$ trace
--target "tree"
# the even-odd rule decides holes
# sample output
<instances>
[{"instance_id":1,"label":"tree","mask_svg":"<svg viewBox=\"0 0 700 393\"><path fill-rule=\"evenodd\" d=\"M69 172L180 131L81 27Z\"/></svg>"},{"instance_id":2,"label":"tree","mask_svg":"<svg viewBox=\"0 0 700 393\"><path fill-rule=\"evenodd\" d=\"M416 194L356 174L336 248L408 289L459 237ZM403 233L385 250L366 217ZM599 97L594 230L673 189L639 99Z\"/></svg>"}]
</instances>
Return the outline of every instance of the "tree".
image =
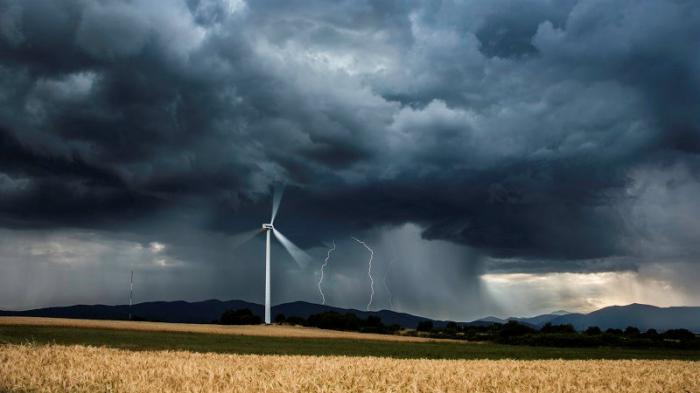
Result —
<instances>
[{"instance_id":1,"label":"tree","mask_svg":"<svg viewBox=\"0 0 700 393\"><path fill-rule=\"evenodd\" d=\"M458 330L458 326L455 322L449 321L446 325L445 329L443 330L444 334L451 337L455 337L457 334Z\"/></svg>"},{"instance_id":2,"label":"tree","mask_svg":"<svg viewBox=\"0 0 700 393\"><path fill-rule=\"evenodd\" d=\"M646 338L653 340L657 340L661 338L657 330L652 328L653 329L649 329L642 335Z\"/></svg>"},{"instance_id":3,"label":"tree","mask_svg":"<svg viewBox=\"0 0 700 393\"><path fill-rule=\"evenodd\" d=\"M223 313L219 319L219 323L226 325L246 325L261 324L261 318L253 313L250 309L245 308L245 309L232 310L228 310Z\"/></svg>"},{"instance_id":4,"label":"tree","mask_svg":"<svg viewBox=\"0 0 700 393\"><path fill-rule=\"evenodd\" d=\"M366 320L360 320L361 327L361 331L365 332L380 333L385 333L385 327L381 320L380 316L369 315Z\"/></svg>"},{"instance_id":5,"label":"tree","mask_svg":"<svg viewBox=\"0 0 700 393\"><path fill-rule=\"evenodd\" d=\"M584 332L584 334L589 335L598 335L602 334L602 333L601 329L597 326L589 326Z\"/></svg>"},{"instance_id":6,"label":"tree","mask_svg":"<svg viewBox=\"0 0 700 393\"><path fill-rule=\"evenodd\" d=\"M499 335L504 338L515 337L524 335L529 334L536 331L530 327L511 320L504 324L501 329Z\"/></svg>"},{"instance_id":7,"label":"tree","mask_svg":"<svg viewBox=\"0 0 700 393\"><path fill-rule=\"evenodd\" d=\"M308 317L307 321L307 325L326 329L355 331L359 330L361 325L361 320L353 313L348 313L342 314L332 311L331 311L314 314Z\"/></svg>"},{"instance_id":8,"label":"tree","mask_svg":"<svg viewBox=\"0 0 700 393\"><path fill-rule=\"evenodd\" d=\"M381 321L381 318L377 316L370 315L369 317L368 315L366 322L365 321L366 326L371 327L382 327L383 325Z\"/></svg>"},{"instance_id":9,"label":"tree","mask_svg":"<svg viewBox=\"0 0 700 393\"><path fill-rule=\"evenodd\" d=\"M572 324L554 325L550 324L549 322L543 326L540 331L545 334L550 333L575 333L576 331Z\"/></svg>"},{"instance_id":10,"label":"tree","mask_svg":"<svg viewBox=\"0 0 700 393\"><path fill-rule=\"evenodd\" d=\"M428 332L432 330L433 328L433 324L432 320L423 320L418 323L416 330L419 331Z\"/></svg>"},{"instance_id":11,"label":"tree","mask_svg":"<svg viewBox=\"0 0 700 393\"><path fill-rule=\"evenodd\" d=\"M274 322L278 324L281 324L286 322L286 316L282 313L280 313L275 316Z\"/></svg>"},{"instance_id":12,"label":"tree","mask_svg":"<svg viewBox=\"0 0 700 393\"><path fill-rule=\"evenodd\" d=\"M640 336L641 333L639 329L635 327L631 326L629 326L625 329L624 334L625 336L630 337L636 337Z\"/></svg>"},{"instance_id":13,"label":"tree","mask_svg":"<svg viewBox=\"0 0 700 393\"><path fill-rule=\"evenodd\" d=\"M688 341L695 339L695 334L686 329L671 329L662 334L665 339Z\"/></svg>"}]
</instances>

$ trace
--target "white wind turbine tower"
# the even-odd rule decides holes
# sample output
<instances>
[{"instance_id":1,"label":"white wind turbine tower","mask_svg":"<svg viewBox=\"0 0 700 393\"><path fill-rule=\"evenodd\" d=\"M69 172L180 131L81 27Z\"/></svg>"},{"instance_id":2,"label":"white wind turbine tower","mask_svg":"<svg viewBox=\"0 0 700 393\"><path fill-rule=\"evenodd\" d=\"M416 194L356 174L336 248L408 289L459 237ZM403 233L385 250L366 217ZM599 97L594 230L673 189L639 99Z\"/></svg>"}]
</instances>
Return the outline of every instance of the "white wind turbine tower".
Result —
<instances>
[{"instance_id":1,"label":"white wind turbine tower","mask_svg":"<svg viewBox=\"0 0 700 393\"><path fill-rule=\"evenodd\" d=\"M311 259L309 255L293 243L285 236L274 227L274 221L281 201L282 191L274 193L273 200L272 213L270 223L263 223L261 231L266 231L265 262L265 324L271 324L270 312L271 310L271 293L270 270L270 258L271 232L297 263L303 269Z\"/></svg>"}]
</instances>

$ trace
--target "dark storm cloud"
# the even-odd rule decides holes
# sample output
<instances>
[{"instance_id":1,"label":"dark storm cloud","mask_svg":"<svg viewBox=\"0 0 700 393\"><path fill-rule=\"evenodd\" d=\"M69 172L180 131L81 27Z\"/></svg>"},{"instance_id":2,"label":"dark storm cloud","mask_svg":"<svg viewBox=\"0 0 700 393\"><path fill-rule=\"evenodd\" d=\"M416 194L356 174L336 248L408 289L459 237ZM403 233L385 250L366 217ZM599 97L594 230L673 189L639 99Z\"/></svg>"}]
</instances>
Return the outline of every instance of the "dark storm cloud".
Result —
<instances>
[{"instance_id":1,"label":"dark storm cloud","mask_svg":"<svg viewBox=\"0 0 700 393\"><path fill-rule=\"evenodd\" d=\"M143 232L167 223L230 234L255 227L269 216L271 186L289 183L279 224L288 235L307 247L354 232L413 222L424 228L423 237L468 245L494 257L547 261L558 272L570 261L630 255L640 230L628 215L639 198L634 178L671 162L697 172L694 156L700 145L700 62L696 54L700 31L700 6L694 1L632 1L420 2L239 2L190 0L159 3L71 1L9 1L0 6L0 174L4 176L0 209L3 222L42 227L73 226ZM584 262L571 262L571 270L582 271ZM546 271L539 261L533 270Z\"/></svg>"},{"instance_id":2,"label":"dark storm cloud","mask_svg":"<svg viewBox=\"0 0 700 393\"><path fill-rule=\"evenodd\" d=\"M576 1L569 0L554 2L535 2L531 1L515 2L496 1L485 3L481 11L485 17L481 20L479 28L475 29L475 34L481 45L481 51L487 56L496 56L504 58L536 54L538 49L533 45L532 39L541 23L547 21L560 28L564 25L568 16Z\"/></svg>"}]
</instances>

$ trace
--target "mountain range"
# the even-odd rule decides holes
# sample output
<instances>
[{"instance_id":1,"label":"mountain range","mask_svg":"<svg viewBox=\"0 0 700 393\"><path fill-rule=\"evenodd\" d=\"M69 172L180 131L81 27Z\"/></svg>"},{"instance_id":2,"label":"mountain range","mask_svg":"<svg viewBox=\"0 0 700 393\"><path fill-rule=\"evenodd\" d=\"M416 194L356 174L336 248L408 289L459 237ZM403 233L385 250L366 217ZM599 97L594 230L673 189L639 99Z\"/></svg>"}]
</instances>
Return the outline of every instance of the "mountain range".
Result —
<instances>
[{"instance_id":1,"label":"mountain range","mask_svg":"<svg viewBox=\"0 0 700 393\"><path fill-rule=\"evenodd\" d=\"M639 304L631 304L624 306L611 306L586 314L561 311L524 318L506 318L488 317L468 322L459 323L475 326L485 326L496 323L504 323L511 320L538 328L547 323L555 325L571 324L579 331L591 326L597 326L603 329L614 328L623 329L629 326L635 326L642 330L653 328L662 331L677 328L683 328L700 333L700 307L661 307ZM134 304L131 308L127 305L80 305L43 308L21 311L0 311L0 316L30 316L67 318L124 320L129 318L129 313L136 317L155 321L189 323L212 323L226 310L247 308L257 315L262 316L264 311L262 305L239 300L221 301L217 299L196 302L176 301L159 301ZM352 313L364 319L371 315L379 317L386 324L397 324L405 328L415 328L419 322L429 318L389 310L371 311L369 312L298 301L273 306L271 315L281 314L306 318L310 315L328 311L343 313ZM449 321L433 320L435 327L444 327Z\"/></svg>"},{"instance_id":2,"label":"mountain range","mask_svg":"<svg viewBox=\"0 0 700 393\"><path fill-rule=\"evenodd\" d=\"M262 317L264 313L264 307L259 304L238 300L222 301L214 299L196 302L176 301L159 301L134 304L131 308L127 305L80 305L42 308L23 311L6 311L0 310L0 316L24 316L93 319L127 320L130 313L136 318L154 321L186 323L210 323L218 319L224 311L248 308L255 314ZM271 312L273 317L279 314L307 318L311 315L323 312L332 311L343 313L352 313L363 319L371 315L380 317L384 324L396 324L408 328L415 328L420 321L428 320L428 318L387 310L373 311L369 312L298 301L273 306ZM445 326L447 321L433 321L436 326Z\"/></svg>"}]
</instances>

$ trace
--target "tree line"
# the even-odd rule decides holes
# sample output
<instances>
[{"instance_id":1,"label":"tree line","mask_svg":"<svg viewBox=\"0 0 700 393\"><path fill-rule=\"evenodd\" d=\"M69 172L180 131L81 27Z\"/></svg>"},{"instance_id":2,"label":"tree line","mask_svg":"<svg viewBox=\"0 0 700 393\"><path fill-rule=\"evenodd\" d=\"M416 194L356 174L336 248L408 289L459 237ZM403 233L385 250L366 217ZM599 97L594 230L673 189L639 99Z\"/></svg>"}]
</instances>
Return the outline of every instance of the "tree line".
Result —
<instances>
[{"instance_id":1,"label":"tree line","mask_svg":"<svg viewBox=\"0 0 700 393\"><path fill-rule=\"evenodd\" d=\"M597 347L604 346L627 347L659 347L700 349L700 337L686 329L673 329L658 333L655 329L649 329L643 332L639 329L631 326L624 329L609 329L603 330L596 326L590 327L583 331L578 331L570 324L558 325L546 324L540 328L514 321L503 324L498 323L477 325L448 322L444 327L435 327L432 320L423 320L418 322L415 330L404 330L400 334L425 336L435 338L447 338L474 341L487 341L505 344L516 345L567 347ZM296 325L336 330L386 334L396 334L403 329L397 324L385 325L378 316L368 316L365 320L352 313L341 313L329 311L311 315L307 318L277 314L274 320L276 324ZM225 311L217 322L221 324L233 325L260 324L262 319L248 309Z\"/></svg>"},{"instance_id":2,"label":"tree line","mask_svg":"<svg viewBox=\"0 0 700 393\"><path fill-rule=\"evenodd\" d=\"M428 332L429 337L462 339L472 341L488 341L505 344L517 345L565 347L599 347L603 346L618 347L658 347L700 349L700 337L686 329L673 329L663 332L659 332L654 329L649 329L643 332L638 328L631 326L624 329L609 329L603 330L596 326L592 326L582 331L577 331L571 324L555 325L548 323L539 328L514 321L509 321L504 324L477 325L459 324L450 321L444 328L433 328L431 321L423 322L428 326L418 326Z\"/></svg>"},{"instance_id":3,"label":"tree line","mask_svg":"<svg viewBox=\"0 0 700 393\"><path fill-rule=\"evenodd\" d=\"M376 316L369 316L365 319L360 318L353 313L340 313L331 311L311 315L307 318L293 316L287 317L283 314L276 314L274 322L278 324L297 325L335 330L365 332L369 333L394 334L402 328L397 324L389 325L382 323L381 318ZM258 324L262 323L261 318L253 313L251 310L246 308L237 310L228 310L223 313L217 322L221 324L230 325L241 325Z\"/></svg>"}]
</instances>

